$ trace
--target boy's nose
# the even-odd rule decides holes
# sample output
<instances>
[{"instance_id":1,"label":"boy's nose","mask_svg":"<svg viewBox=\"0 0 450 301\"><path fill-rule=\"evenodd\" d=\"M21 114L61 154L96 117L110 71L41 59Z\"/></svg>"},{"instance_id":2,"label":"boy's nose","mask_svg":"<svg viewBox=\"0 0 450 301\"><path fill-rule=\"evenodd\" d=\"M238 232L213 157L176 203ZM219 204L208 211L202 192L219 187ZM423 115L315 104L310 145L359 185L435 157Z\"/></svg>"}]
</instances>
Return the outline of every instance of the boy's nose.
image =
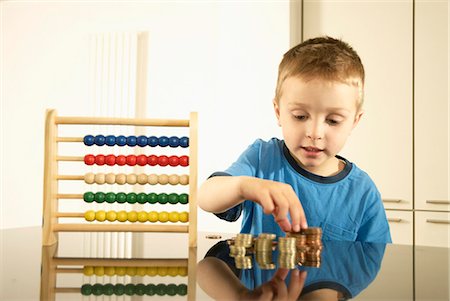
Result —
<instances>
[{"instance_id":1,"label":"boy's nose","mask_svg":"<svg viewBox=\"0 0 450 301\"><path fill-rule=\"evenodd\" d=\"M308 138L312 140L319 140L323 138L324 132L323 126L322 126L319 124L311 124L306 133L307 138Z\"/></svg>"}]
</instances>

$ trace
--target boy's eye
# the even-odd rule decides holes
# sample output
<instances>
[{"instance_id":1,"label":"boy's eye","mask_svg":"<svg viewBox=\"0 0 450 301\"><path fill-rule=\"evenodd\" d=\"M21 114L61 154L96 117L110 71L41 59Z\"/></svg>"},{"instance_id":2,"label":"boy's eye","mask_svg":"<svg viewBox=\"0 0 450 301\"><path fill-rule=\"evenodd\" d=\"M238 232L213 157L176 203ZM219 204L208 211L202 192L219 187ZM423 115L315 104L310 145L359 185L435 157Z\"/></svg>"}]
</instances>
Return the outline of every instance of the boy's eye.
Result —
<instances>
[{"instance_id":1,"label":"boy's eye","mask_svg":"<svg viewBox=\"0 0 450 301\"><path fill-rule=\"evenodd\" d=\"M327 119L326 122L330 125L335 125L339 124L339 121L332 119Z\"/></svg>"},{"instance_id":2,"label":"boy's eye","mask_svg":"<svg viewBox=\"0 0 450 301\"><path fill-rule=\"evenodd\" d=\"M294 115L294 119L295 118L299 120L306 120L307 118L307 116L305 115Z\"/></svg>"}]
</instances>

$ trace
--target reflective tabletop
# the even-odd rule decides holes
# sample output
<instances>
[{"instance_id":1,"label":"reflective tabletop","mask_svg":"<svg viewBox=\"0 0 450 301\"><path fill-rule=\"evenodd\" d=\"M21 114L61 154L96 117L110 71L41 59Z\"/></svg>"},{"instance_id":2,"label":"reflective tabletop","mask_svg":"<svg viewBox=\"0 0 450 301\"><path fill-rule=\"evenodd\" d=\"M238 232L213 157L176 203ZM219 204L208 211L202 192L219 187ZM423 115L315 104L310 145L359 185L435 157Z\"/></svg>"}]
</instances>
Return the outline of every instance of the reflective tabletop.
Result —
<instances>
[{"instance_id":1,"label":"reflective tabletop","mask_svg":"<svg viewBox=\"0 0 450 301\"><path fill-rule=\"evenodd\" d=\"M445 248L335 241L322 241L318 247L298 247L290 251L276 238L264 246L256 244L258 238L253 237L252 243L244 248L236 247L236 233L198 233L198 248L189 248L187 234L145 233L60 233L58 244L43 248L40 227L1 230L1 249L0 300L323 300L450 300L449 276L450 250Z\"/></svg>"}]
</instances>

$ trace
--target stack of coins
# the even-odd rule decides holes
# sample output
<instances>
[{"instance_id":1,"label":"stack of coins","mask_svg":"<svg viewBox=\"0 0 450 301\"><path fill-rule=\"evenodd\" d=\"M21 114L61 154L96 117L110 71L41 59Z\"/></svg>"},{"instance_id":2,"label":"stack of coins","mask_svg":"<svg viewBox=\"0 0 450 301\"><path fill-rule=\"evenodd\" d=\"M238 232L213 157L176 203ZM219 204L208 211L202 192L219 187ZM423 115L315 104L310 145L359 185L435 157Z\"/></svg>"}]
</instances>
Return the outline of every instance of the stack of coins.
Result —
<instances>
[{"instance_id":1,"label":"stack of coins","mask_svg":"<svg viewBox=\"0 0 450 301\"><path fill-rule=\"evenodd\" d=\"M304 229L298 233L287 233L287 237L291 237L296 239L296 246L298 252L296 258L298 264L303 266L320 267L322 244L321 238L322 236L322 232L321 228L315 227L309 227L311 228Z\"/></svg>"},{"instance_id":2,"label":"stack of coins","mask_svg":"<svg viewBox=\"0 0 450 301\"><path fill-rule=\"evenodd\" d=\"M234 239L228 240L230 251L230 257L234 257L235 263L236 268L241 269L252 269L252 263L251 256L245 256L249 253L249 249L253 247L253 236L250 234L238 234Z\"/></svg>"},{"instance_id":3,"label":"stack of coins","mask_svg":"<svg viewBox=\"0 0 450 301\"><path fill-rule=\"evenodd\" d=\"M272 252L274 248L273 246L274 242L273 240L276 238L276 234L261 233L255 241L255 247L256 260L258 264L262 270L275 269L275 265L272 260Z\"/></svg>"},{"instance_id":4,"label":"stack of coins","mask_svg":"<svg viewBox=\"0 0 450 301\"><path fill-rule=\"evenodd\" d=\"M296 239L293 237L279 237L278 242L278 248L279 252L278 259L278 264L280 268L284 268L291 269L295 268L296 264Z\"/></svg>"},{"instance_id":5,"label":"stack of coins","mask_svg":"<svg viewBox=\"0 0 450 301\"><path fill-rule=\"evenodd\" d=\"M235 265L237 269L252 269L252 257L250 256L237 256L233 259L235 260Z\"/></svg>"}]
</instances>

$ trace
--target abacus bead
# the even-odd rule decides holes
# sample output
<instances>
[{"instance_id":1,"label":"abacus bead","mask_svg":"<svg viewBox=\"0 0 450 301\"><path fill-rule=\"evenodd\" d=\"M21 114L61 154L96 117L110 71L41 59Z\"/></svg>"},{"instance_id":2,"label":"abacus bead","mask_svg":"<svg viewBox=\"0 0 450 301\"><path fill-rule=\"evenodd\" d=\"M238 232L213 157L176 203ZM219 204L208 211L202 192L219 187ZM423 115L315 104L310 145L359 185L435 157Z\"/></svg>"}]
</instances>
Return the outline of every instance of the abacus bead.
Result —
<instances>
[{"instance_id":1,"label":"abacus bead","mask_svg":"<svg viewBox=\"0 0 450 301\"><path fill-rule=\"evenodd\" d=\"M87 135L83 138L83 142L86 146L90 146L94 145L94 139L95 139L93 135Z\"/></svg>"},{"instance_id":2,"label":"abacus bead","mask_svg":"<svg viewBox=\"0 0 450 301\"><path fill-rule=\"evenodd\" d=\"M169 139L169 146L172 147L178 147L179 145L179 138L175 136L171 136Z\"/></svg>"},{"instance_id":3,"label":"abacus bead","mask_svg":"<svg viewBox=\"0 0 450 301\"><path fill-rule=\"evenodd\" d=\"M110 283L108 283L103 286L103 294L107 296L109 296L113 295L114 291L114 285Z\"/></svg>"},{"instance_id":4,"label":"abacus bead","mask_svg":"<svg viewBox=\"0 0 450 301\"><path fill-rule=\"evenodd\" d=\"M109 192L107 193L105 198L106 202L111 204L115 202L116 200L116 194L113 192Z\"/></svg>"},{"instance_id":5,"label":"abacus bead","mask_svg":"<svg viewBox=\"0 0 450 301\"><path fill-rule=\"evenodd\" d=\"M96 155L95 158L95 164L99 165L100 166L104 165L105 163L105 156L100 154L101 155Z\"/></svg>"},{"instance_id":6,"label":"abacus bead","mask_svg":"<svg viewBox=\"0 0 450 301\"><path fill-rule=\"evenodd\" d=\"M188 222L189 218L189 216L188 212L184 211L182 212L180 212L179 215L179 221L184 223Z\"/></svg>"},{"instance_id":7,"label":"abacus bead","mask_svg":"<svg viewBox=\"0 0 450 301\"><path fill-rule=\"evenodd\" d=\"M187 285L185 284L179 284L177 287L177 294L181 296L185 296L187 293Z\"/></svg>"},{"instance_id":8,"label":"abacus bead","mask_svg":"<svg viewBox=\"0 0 450 301\"><path fill-rule=\"evenodd\" d=\"M112 135L109 135L105 137L105 144L109 146L114 146L116 143L116 137Z\"/></svg>"},{"instance_id":9,"label":"abacus bead","mask_svg":"<svg viewBox=\"0 0 450 301\"><path fill-rule=\"evenodd\" d=\"M145 193L139 193L137 196L137 202L141 204L145 204L147 201L147 194Z\"/></svg>"},{"instance_id":10,"label":"abacus bead","mask_svg":"<svg viewBox=\"0 0 450 301\"><path fill-rule=\"evenodd\" d=\"M159 146L164 147L168 146L169 144L169 138L165 136L161 136L160 138L159 136L158 142Z\"/></svg>"},{"instance_id":11,"label":"abacus bead","mask_svg":"<svg viewBox=\"0 0 450 301\"><path fill-rule=\"evenodd\" d=\"M185 167L189 165L189 157L187 156L180 156L179 161L180 166L181 166Z\"/></svg>"},{"instance_id":12,"label":"abacus bead","mask_svg":"<svg viewBox=\"0 0 450 301\"><path fill-rule=\"evenodd\" d=\"M170 222L175 223L179 221L179 213L175 211L173 211L169 213L169 220Z\"/></svg>"},{"instance_id":13,"label":"abacus bead","mask_svg":"<svg viewBox=\"0 0 450 301\"><path fill-rule=\"evenodd\" d=\"M188 271L186 266L181 266L179 267L178 268L178 275L184 277L188 275Z\"/></svg>"},{"instance_id":14,"label":"abacus bead","mask_svg":"<svg viewBox=\"0 0 450 301\"><path fill-rule=\"evenodd\" d=\"M166 174L162 174L158 176L158 183L162 185L164 185L168 184L169 180L169 176Z\"/></svg>"},{"instance_id":15,"label":"abacus bead","mask_svg":"<svg viewBox=\"0 0 450 301\"><path fill-rule=\"evenodd\" d=\"M118 212L117 213L117 217L116 217L119 222L123 222L127 221L127 212L123 210Z\"/></svg>"},{"instance_id":16,"label":"abacus bead","mask_svg":"<svg viewBox=\"0 0 450 301\"><path fill-rule=\"evenodd\" d=\"M119 146L125 146L127 141L127 138L125 136L121 135L119 136L117 136L116 139L116 144Z\"/></svg>"},{"instance_id":17,"label":"abacus bead","mask_svg":"<svg viewBox=\"0 0 450 301\"><path fill-rule=\"evenodd\" d=\"M100 184L104 184L105 182L105 174L103 173L99 173L95 174L95 183Z\"/></svg>"},{"instance_id":18,"label":"abacus bead","mask_svg":"<svg viewBox=\"0 0 450 301\"><path fill-rule=\"evenodd\" d=\"M117 156L115 160L117 165L122 166L124 166L126 163L126 156L122 155L118 155L120 156Z\"/></svg>"},{"instance_id":19,"label":"abacus bead","mask_svg":"<svg viewBox=\"0 0 450 301\"><path fill-rule=\"evenodd\" d=\"M179 179L179 184L184 185L190 184L189 183L189 176L187 175L181 175Z\"/></svg>"},{"instance_id":20,"label":"abacus bead","mask_svg":"<svg viewBox=\"0 0 450 301\"><path fill-rule=\"evenodd\" d=\"M176 156L171 156L168 158L168 162L170 166L174 167L179 165L179 158Z\"/></svg>"},{"instance_id":21,"label":"abacus bead","mask_svg":"<svg viewBox=\"0 0 450 301\"><path fill-rule=\"evenodd\" d=\"M158 184L158 179L159 179L158 175L154 174L150 174L149 176L148 174L148 183L152 185L154 185Z\"/></svg>"},{"instance_id":22,"label":"abacus bead","mask_svg":"<svg viewBox=\"0 0 450 301\"><path fill-rule=\"evenodd\" d=\"M88 203L92 203L94 200L95 194L92 192L85 192L83 195L83 200Z\"/></svg>"},{"instance_id":23,"label":"abacus bead","mask_svg":"<svg viewBox=\"0 0 450 301\"><path fill-rule=\"evenodd\" d=\"M169 180L168 181L171 185L175 185L179 184L179 176L175 174L173 174L169 176Z\"/></svg>"},{"instance_id":24,"label":"abacus bead","mask_svg":"<svg viewBox=\"0 0 450 301\"><path fill-rule=\"evenodd\" d=\"M166 292L168 296L175 296L177 291L176 290L177 286L174 284L168 284L166 288Z\"/></svg>"},{"instance_id":25,"label":"abacus bead","mask_svg":"<svg viewBox=\"0 0 450 301\"><path fill-rule=\"evenodd\" d=\"M155 155L151 155L147 157L147 161L148 165L152 166L156 166L158 163L158 157Z\"/></svg>"},{"instance_id":26,"label":"abacus bead","mask_svg":"<svg viewBox=\"0 0 450 301\"><path fill-rule=\"evenodd\" d=\"M116 175L113 173L109 173L107 174L106 174L105 178L105 182L109 184L114 184L116 181Z\"/></svg>"},{"instance_id":27,"label":"abacus bead","mask_svg":"<svg viewBox=\"0 0 450 301\"><path fill-rule=\"evenodd\" d=\"M105 197L106 197L105 193L101 192L97 192L96 194L95 192L95 196L94 199L96 203L103 203L105 201Z\"/></svg>"},{"instance_id":28,"label":"abacus bead","mask_svg":"<svg viewBox=\"0 0 450 301\"><path fill-rule=\"evenodd\" d=\"M96 276L104 276L104 267L102 266L97 266L95 267L94 268L94 272Z\"/></svg>"},{"instance_id":29,"label":"abacus bead","mask_svg":"<svg viewBox=\"0 0 450 301\"><path fill-rule=\"evenodd\" d=\"M133 192L129 193L127 195L127 203L133 204L136 203L137 199L137 194Z\"/></svg>"},{"instance_id":30,"label":"abacus bead","mask_svg":"<svg viewBox=\"0 0 450 301\"><path fill-rule=\"evenodd\" d=\"M116 201L119 203L125 203L127 198L127 195L125 193L121 192L120 192L116 194Z\"/></svg>"},{"instance_id":31,"label":"abacus bead","mask_svg":"<svg viewBox=\"0 0 450 301\"><path fill-rule=\"evenodd\" d=\"M93 165L95 162L95 156L91 154L87 154L89 155L85 155L84 159L84 163L87 165Z\"/></svg>"},{"instance_id":32,"label":"abacus bead","mask_svg":"<svg viewBox=\"0 0 450 301\"><path fill-rule=\"evenodd\" d=\"M180 147L181 147L185 148L189 146L189 138L184 136L185 137L181 137L179 143Z\"/></svg>"},{"instance_id":33,"label":"abacus bead","mask_svg":"<svg viewBox=\"0 0 450 301\"><path fill-rule=\"evenodd\" d=\"M168 201L168 195L165 193L162 193L158 194L158 203L162 204L166 204Z\"/></svg>"},{"instance_id":34,"label":"abacus bead","mask_svg":"<svg viewBox=\"0 0 450 301\"><path fill-rule=\"evenodd\" d=\"M174 266L173 267L169 267L168 270L168 274L169 276L174 277L178 276L178 267Z\"/></svg>"},{"instance_id":35,"label":"abacus bead","mask_svg":"<svg viewBox=\"0 0 450 301\"><path fill-rule=\"evenodd\" d=\"M142 277L146 275L146 267L137 267L137 268L136 272L137 276L141 276ZM144 286L145 288L145 285Z\"/></svg>"},{"instance_id":36,"label":"abacus bead","mask_svg":"<svg viewBox=\"0 0 450 301\"><path fill-rule=\"evenodd\" d=\"M107 212L106 215L106 219L111 222L116 221L117 215L117 213L115 211L111 210Z\"/></svg>"},{"instance_id":37,"label":"abacus bead","mask_svg":"<svg viewBox=\"0 0 450 301\"><path fill-rule=\"evenodd\" d=\"M94 141L95 145L99 146L103 146L105 144L106 140L105 136L101 135L97 135L94 137Z\"/></svg>"},{"instance_id":38,"label":"abacus bead","mask_svg":"<svg viewBox=\"0 0 450 301\"><path fill-rule=\"evenodd\" d=\"M147 197L147 199L150 204L154 204L157 203L158 197L159 196L155 193L149 193Z\"/></svg>"},{"instance_id":39,"label":"abacus bead","mask_svg":"<svg viewBox=\"0 0 450 301\"><path fill-rule=\"evenodd\" d=\"M158 275L163 277L167 276L168 272L168 267L164 266L160 266L158 267L157 268L157 273Z\"/></svg>"},{"instance_id":40,"label":"abacus bead","mask_svg":"<svg viewBox=\"0 0 450 301\"><path fill-rule=\"evenodd\" d=\"M105 157L105 163L110 166L112 166L116 164L116 156L111 154Z\"/></svg>"},{"instance_id":41,"label":"abacus bead","mask_svg":"<svg viewBox=\"0 0 450 301\"><path fill-rule=\"evenodd\" d=\"M92 286L92 291L93 295L98 296L102 295L103 293L103 285L98 283L97 283Z\"/></svg>"},{"instance_id":42,"label":"abacus bead","mask_svg":"<svg viewBox=\"0 0 450 301\"><path fill-rule=\"evenodd\" d=\"M106 217L106 212L103 210L99 210L101 211L97 211L95 214L95 216L96 220L101 222L105 221Z\"/></svg>"},{"instance_id":43,"label":"abacus bead","mask_svg":"<svg viewBox=\"0 0 450 301\"><path fill-rule=\"evenodd\" d=\"M127 165L131 166L135 166L136 164L136 156L134 155L129 155L127 156L126 157L126 161Z\"/></svg>"},{"instance_id":44,"label":"abacus bead","mask_svg":"<svg viewBox=\"0 0 450 301\"><path fill-rule=\"evenodd\" d=\"M139 222L144 223L142 222L147 222L148 220L148 216L147 212L143 211L139 211L141 212L138 212L138 216L137 217Z\"/></svg>"},{"instance_id":45,"label":"abacus bead","mask_svg":"<svg viewBox=\"0 0 450 301\"><path fill-rule=\"evenodd\" d=\"M161 156L159 156L158 159L158 165L163 166L167 166L169 163L169 158L167 156L163 155Z\"/></svg>"},{"instance_id":46,"label":"abacus bead","mask_svg":"<svg viewBox=\"0 0 450 301\"><path fill-rule=\"evenodd\" d=\"M127 178L125 174L121 173L119 174L117 174L115 178L115 182L120 185L124 185L126 182L126 178Z\"/></svg>"},{"instance_id":47,"label":"abacus bead","mask_svg":"<svg viewBox=\"0 0 450 301\"><path fill-rule=\"evenodd\" d=\"M114 295L118 296L122 296L124 294L125 290L125 285L118 283L120 284L115 284L114 289Z\"/></svg>"},{"instance_id":48,"label":"abacus bead","mask_svg":"<svg viewBox=\"0 0 450 301\"><path fill-rule=\"evenodd\" d=\"M147 156L143 155L139 155L136 157L136 161L137 165L142 166L148 165L147 164L147 158L148 160Z\"/></svg>"},{"instance_id":49,"label":"abacus bead","mask_svg":"<svg viewBox=\"0 0 450 301\"><path fill-rule=\"evenodd\" d=\"M91 295L92 293L92 286L89 284L83 284L81 288L81 294L85 296Z\"/></svg>"},{"instance_id":50,"label":"abacus bead","mask_svg":"<svg viewBox=\"0 0 450 301\"><path fill-rule=\"evenodd\" d=\"M126 267L115 267L116 273L119 276L125 276L126 274ZM118 284L116 285L120 285L124 287L124 285L122 284Z\"/></svg>"},{"instance_id":51,"label":"abacus bead","mask_svg":"<svg viewBox=\"0 0 450 301\"><path fill-rule=\"evenodd\" d=\"M137 177L137 182L142 185L147 184L148 178L149 177L145 174L139 174Z\"/></svg>"},{"instance_id":52,"label":"abacus bead","mask_svg":"<svg viewBox=\"0 0 450 301\"><path fill-rule=\"evenodd\" d=\"M160 213L159 211L158 218L159 221L164 223L168 221L169 220L169 216L168 212L164 211L161 211Z\"/></svg>"},{"instance_id":53,"label":"abacus bead","mask_svg":"<svg viewBox=\"0 0 450 301\"><path fill-rule=\"evenodd\" d=\"M156 284L155 291L157 295L162 296L166 294L166 285L161 283L157 285Z\"/></svg>"},{"instance_id":54,"label":"abacus bead","mask_svg":"<svg viewBox=\"0 0 450 301\"><path fill-rule=\"evenodd\" d=\"M133 185L137 183L137 175L135 174L128 174L127 177L127 183Z\"/></svg>"},{"instance_id":55,"label":"abacus bead","mask_svg":"<svg viewBox=\"0 0 450 301\"><path fill-rule=\"evenodd\" d=\"M110 276L114 276L115 274L115 268L113 267L104 267L104 269L105 275Z\"/></svg>"},{"instance_id":56,"label":"abacus bead","mask_svg":"<svg viewBox=\"0 0 450 301\"><path fill-rule=\"evenodd\" d=\"M141 296L145 295L146 285L141 283L135 286L135 291L136 295Z\"/></svg>"},{"instance_id":57,"label":"abacus bead","mask_svg":"<svg viewBox=\"0 0 450 301\"><path fill-rule=\"evenodd\" d=\"M86 211L84 215L86 221L94 221L95 219L95 215L96 215L94 211L92 210L88 210L90 211Z\"/></svg>"},{"instance_id":58,"label":"abacus bead","mask_svg":"<svg viewBox=\"0 0 450 301\"><path fill-rule=\"evenodd\" d=\"M156 291L155 288L156 288L155 284L148 284L146 285L146 289L145 291L146 295L152 296L155 295Z\"/></svg>"},{"instance_id":59,"label":"abacus bead","mask_svg":"<svg viewBox=\"0 0 450 301\"><path fill-rule=\"evenodd\" d=\"M136 222L137 220L137 212L135 211L131 211L127 213L127 217L128 221L132 222Z\"/></svg>"},{"instance_id":60,"label":"abacus bead","mask_svg":"<svg viewBox=\"0 0 450 301\"><path fill-rule=\"evenodd\" d=\"M141 146L142 147L146 146L148 142L148 140L146 136L140 135L142 136L137 137L137 145Z\"/></svg>"},{"instance_id":61,"label":"abacus bead","mask_svg":"<svg viewBox=\"0 0 450 301\"><path fill-rule=\"evenodd\" d=\"M132 147L137 145L137 140L136 136L128 136L126 140L127 145Z\"/></svg>"},{"instance_id":62,"label":"abacus bead","mask_svg":"<svg viewBox=\"0 0 450 301\"><path fill-rule=\"evenodd\" d=\"M124 290L125 294L131 296L135 294L135 288L134 284L133 284L130 283L125 285L125 289Z\"/></svg>"},{"instance_id":63,"label":"abacus bead","mask_svg":"<svg viewBox=\"0 0 450 301\"><path fill-rule=\"evenodd\" d=\"M159 139L158 138L154 136L150 136L149 138L148 136L148 140L147 142L149 146L154 147L158 146L159 142Z\"/></svg>"},{"instance_id":64,"label":"abacus bead","mask_svg":"<svg viewBox=\"0 0 450 301\"><path fill-rule=\"evenodd\" d=\"M150 211L148 214L148 220L151 222L157 222L159 219L158 213L155 211Z\"/></svg>"},{"instance_id":65,"label":"abacus bead","mask_svg":"<svg viewBox=\"0 0 450 301\"><path fill-rule=\"evenodd\" d=\"M92 266L84 266L83 269L83 274L86 276L92 276L94 273L94 267Z\"/></svg>"},{"instance_id":66,"label":"abacus bead","mask_svg":"<svg viewBox=\"0 0 450 301\"><path fill-rule=\"evenodd\" d=\"M168 198L168 202L171 204L175 204L178 203L179 199L178 201L179 198L177 194L176 193L173 193L169 194Z\"/></svg>"},{"instance_id":67,"label":"abacus bead","mask_svg":"<svg viewBox=\"0 0 450 301\"><path fill-rule=\"evenodd\" d=\"M182 204L187 204L188 202L188 194L184 193L183 193L179 195L179 203Z\"/></svg>"},{"instance_id":68,"label":"abacus bead","mask_svg":"<svg viewBox=\"0 0 450 301\"><path fill-rule=\"evenodd\" d=\"M94 173L86 173L84 177L84 179L85 183L90 184L94 184L95 182L95 177Z\"/></svg>"},{"instance_id":69,"label":"abacus bead","mask_svg":"<svg viewBox=\"0 0 450 301\"><path fill-rule=\"evenodd\" d=\"M157 276L158 272L157 274L157 267L155 266L151 267L147 267L146 270L146 274L149 276L154 277L152 276Z\"/></svg>"}]
</instances>

